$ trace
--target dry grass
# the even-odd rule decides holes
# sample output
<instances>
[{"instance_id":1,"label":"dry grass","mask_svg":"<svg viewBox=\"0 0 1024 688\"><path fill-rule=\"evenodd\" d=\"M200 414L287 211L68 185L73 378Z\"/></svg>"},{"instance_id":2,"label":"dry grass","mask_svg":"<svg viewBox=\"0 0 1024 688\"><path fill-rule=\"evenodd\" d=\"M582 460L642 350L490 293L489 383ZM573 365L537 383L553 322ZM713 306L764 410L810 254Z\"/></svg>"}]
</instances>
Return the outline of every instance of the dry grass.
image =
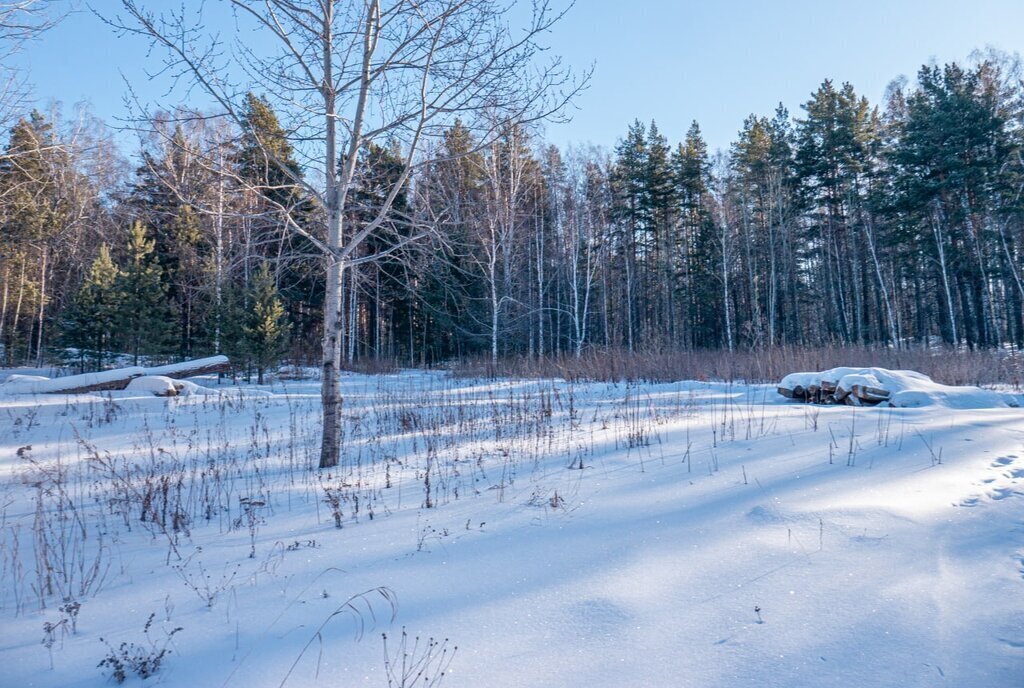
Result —
<instances>
[{"instance_id":1,"label":"dry grass","mask_svg":"<svg viewBox=\"0 0 1024 688\"><path fill-rule=\"evenodd\" d=\"M1024 375L1024 354L1004 351L956 351L950 348L901 350L852 346L814 348L790 347L730 352L719 350L629 352L621 349L590 350L578 358L571 355L550 356L540 359L521 356L502 359L495 366L487 359L466 359L453 365L453 374L464 377L564 378L568 380L669 382L686 379L761 382L775 382L790 372L822 370L839 366L877 367L920 371L940 383L955 385L1008 385L1019 388Z\"/></svg>"},{"instance_id":2,"label":"dry grass","mask_svg":"<svg viewBox=\"0 0 1024 688\"><path fill-rule=\"evenodd\" d=\"M346 371L370 375L393 374L399 372L401 368L393 358L382 358L364 357L351 362L343 362L341 368Z\"/></svg>"}]
</instances>

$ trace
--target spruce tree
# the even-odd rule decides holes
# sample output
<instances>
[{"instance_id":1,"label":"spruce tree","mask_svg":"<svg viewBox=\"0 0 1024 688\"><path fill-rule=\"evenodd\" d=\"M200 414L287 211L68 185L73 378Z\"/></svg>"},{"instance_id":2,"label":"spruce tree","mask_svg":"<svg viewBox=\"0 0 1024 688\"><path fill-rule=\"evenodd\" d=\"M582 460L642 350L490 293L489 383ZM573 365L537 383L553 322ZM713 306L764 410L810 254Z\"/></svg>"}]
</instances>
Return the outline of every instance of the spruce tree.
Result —
<instances>
[{"instance_id":1,"label":"spruce tree","mask_svg":"<svg viewBox=\"0 0 1024 688\"><path fill-rule=\"evenodd\" d=\"M111 349L111 343L116 332L120 302L118 286L120 271L112 260L107 245L101 245L99 254L92 264L85 280L77 292L65 315L63 331L65 345L76 350L75 355L84 371L87 360L92 360L96 369L102 369L106 355Z\"/></svg>"},{"instance_id":2,"label":"spruce tree","mask_svg":"<svg viewBox=\"0 0 1024 688\"><path fill-rule=\"evenodd\" d=\"M287 346L290 329L273 276L265 262L257 272L250 288L250 302L244 330L246 347L257 370L258 384L263 384L265 371L278 363L283 355Z\"/></svg>"},{"instance_id":3,"label":"spruce tree","mask_svg":"<svg viewBox=\"0 0 1024 688\"><path fill-rule=\"evenodd\" d=\"M140 355L163 354L170 348L173 337L173 311L162 278L162 270L153 255L156 242L146 237L146 227L140 220L132 224L129 236L127 265L117 280L119 302L117 325L135 365L139 364Z\"/></svg>"},{"instance_id":4,"label":"spruce tree","mask_svg":"<svg viewBox=\"0 0 1024 688\"><path fill-rule=\"evenodd\" d=\"M247 299L248 295L245 287L239 284L229 283L224 285L219 311L213 315L221 322L220 341L220 352L228 357L231 363L233 374L244 371L248 380L251 370L251 358L245 329L248 323Z\"/></svg>"}]
</instances>

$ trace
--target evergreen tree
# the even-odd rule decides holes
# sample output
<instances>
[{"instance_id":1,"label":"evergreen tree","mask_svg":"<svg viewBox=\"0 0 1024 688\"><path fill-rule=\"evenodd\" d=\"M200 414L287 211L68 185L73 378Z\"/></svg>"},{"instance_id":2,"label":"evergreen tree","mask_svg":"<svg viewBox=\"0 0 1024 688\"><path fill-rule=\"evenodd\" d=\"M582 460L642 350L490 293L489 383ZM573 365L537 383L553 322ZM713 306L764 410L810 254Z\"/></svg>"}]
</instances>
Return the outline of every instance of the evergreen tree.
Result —
<instances>
[{"instance_id":1,"label":"evergreen tree","mask_svg":"<svg viewBox=\"0 0 1024 688\"><path fill-rule=\"evenodd\" d=\"M178 123L171 132L161 132L153 149L142 151L143 163L136 171L136 181L132 188L130 200L135 217L142 218L151 229L155 244L154 255L160 266L167 291L178 317L177 330L177 354L183 358L191 358L197 349L202 349L207 338L205 317L209 310L209 273L211 248L207 215L201 214L198 209L205 205L207 196L213 192L217 181L211 167L204 163L200 131L185 128ZM157 121L154 126L168 126Z\"/></svg>"},{"instance_id":2,"label":"evergreen tree","mask_svg":"<svg viewBox=\"0 0 1024 688\"><path fill-rule=\"evenodd\" d=\"M647 296L642 313L644 329L652 333L648 339L648 344L659 344L658 340L672 340L676 338L678 324L675 317L674 293L671 287L676 249L675 225L677 221L675 203L675 191L671 163L671 151L666 138L659 131L653 120L648 130L647 147L643 185L643 207L649 225L642 244L645 259L642 264L643 270L641 281L643 291Z\"/></svg>"},{"instance_id":3,"label":"evergreen tree","mask_svg":"<svg viewBox=\"0 0 1024 688\"><path fill-rule=\"evenodd\" d=\"M617 230L614 240L614 252L619 256L621 267L619 279L624 291L624 322L618 324L617 329L625 335L621 338L631 352L639 338L638 295L644 292L639 283L640 262L644 260L644 250L649 229L648 205L645 201L648 166L648 143L646 129L639 119L630 126L626 137L616 148L615 165L611 180L614 199L613 210L614 217L617 221Z\"/></svg>"},{"instance_id":4,"label":"evergreen tree","mask_svg":"<svg viewBox=\"0 0 1024 688\"><path fill-rule=\"evenodd\" d=\"M244 370L247 379L251 376L252 359L247 340L246 328L248 324L247 289L243 286L233 282L225 285L222 292L219 312L213 314L221 324L220 338L221 342L220 352L228 357L231 362L233 375Z\"/></svg>"},{"instance_id":5,"label":"evergreen tree","mask_svg":"<svg viewBox=\"0 0 1024 688\"><path fill-rule=\"evenodd\" d=\"M304 172L297 160L289 136L267 99L250 92L246 97L241 136L235 158L235 167L245 189L246 213L250 219L246 238L249 243L242 258L243 273L248 280L253 267L266 260L273 260L275 277L293 329L307 339L313 338L322 316L323 290L322 263L317 259L318 249L287 225L289 221L297 223L302 229L314 234L318 231L314 205L299 186Z\"/></svg>"},{"instance_id":6,"label":"evergreen tree","mask_svg":"<svg viewBox=\"0 0 1024 688\"><path fill-rule=\"evenodd\" d=\"M146 226L138 219L130 228L127 265L120 274L116 285L119 303L117 325L135 365L139 364L140 355L165 354L173 343L173 313L162 278L162 271L153 254L156 242L146 238Z\"/></svg>"},{"instance_id":7,"label":"evergreen tree","mask_svg":"<svg viewBox=\"0 0 1024 688\"><path fill-rule=\"evenodd\" d=\"M998 207L1001 195L1020 197L1019 189L1007 194L1008 170L1021 165L1014 155L1020 144L1012 139L1005 94L1001 93L998 78L993 78L994 65L986 63L969 70L955 64L922 68L918 75L919 88L909 96L901 137L891 157L904 174L901 205L909 211L917 230L915 240L930 257L942 305L938 312L943 337L952 344L964 340L970 345L991 346L1002 340L1000 317L993 304L992 273L1000 269L994 229L998 222L986 221ZM1001 254L1010 254L1007 244Z\"/></svg>"},{"instance_id":8,"label":"evergreen tree","mask_svg":"<svg viewBox=\"0 0 1024 688\"><path fill-rule=\"evenodd\" d=\"M302 169L295 159L293 149L277 116L267 100L250 92L246 98L246 106L242 123L242 135L237 156L238 172L245 180L258 186L262 197L273 202L281 208L289 208L303 202L297 180L302 179Z\"/></svg>"},{"instance_id":9,"label":"evergreen tree","mask_svg":"<svg viewBox=\"0 0 1024 688\"><path fill-rule=\"evenodd\" d=\"M383 357L396 351L395 342L402 343L408 342L412 323L414 292L407 283L406 254L392 254L366 269L350 268L364 279L363 288L348 295L358 300L361 290L367 314L366 351L372 351L374 356ZM405 163L397 141L392 141L387 147L371 143L365 148L359 161L358 186L350 192L357 223L369 222L375 217L389 192L397 182ZM386 253L408 235L409 200L407 187L399 191L392 207L396 221L389 222L367 239L364 250L369 254Z\"/></svg>"},{"instance_id":10,"label":"evergreen tree","mask_svg":"<svg viewBox=\"0 0 1024 688\"><path fill-rule=\"evenodd\" d=\"M245 346L257 371L258 384L263 384L266 370L276 365L281 359L286 349L289 336L289 327L273 276L265 262L257 271L250 288L248 311L244 328Z\"/></svg>"},{"instance_id":11,"label":"evergreen tree","mask_svg":"<svg viewBox=\"0 0 1024 688\"><path fill-rule=\"evenodd\" d=\"M716 347L723 343L718 335L720 330L721 294L717 279L718 271L715 267L718 263L714 241L714 223L711 207L711 168L707 148L698 124L695 120L689 128L684 143L679 145L672 158L675 177L675 195L680 217L676 247L674 282L686 329L682 341L690 347Z\"/></svg>"},{"instance_id":12,"label":"evergreen tree","mask_svg":"<svg viewBox=\"0 0 1024 688\"><path fill-rule=\"evenodd\" d=\"M91 360L97 370L102 369L106 354L111 351L111 344L115 337L121 306L118 287L120 271L112 260L107 245L101 245L99 254L92 264L87 275L66 312L62 330L65 346L78 350L75 355L84 371L87 360Z\"/></svg>"},{"instance_id":13,"label":"evergreen tree","mask_svg":"<svg viewBox=\"0 0 1024 688\"><path fill-rule=\"evenodd\" d=\"M425 171L418 184L426 213L438 218L438 232L443 238L433 250L422 252L406 273L405 284L417 297L413 312L408 314L408 325L396 324L396 348L407 355L410 364L435 361L479 352L485 345L478 323L486 321L485 284L472 269L470 256L475 250L471 229L478 220L482 191L483 155L475 151L478 145L470 130L458 121L445 133L441 145L445 153Z\"/></svg>"},{"instance_id":14,"label":"evergreen tree","mask_svg":"<svg viewBox=\"0 0 1024 688\"><path fill-rule=\"evenodd\" d=\"M202 233L199 216L192 206L183 203L177 207L177 211L169 226L167 235L169 251L163 254L163 262L172 278L170 291L174 297L179 319L179 355L184 358L192 358L194 346L200 338L201 324L199 294L204 291L202 284L206 270L201 256L209 250Z\"/></svg>"}]
</instances>

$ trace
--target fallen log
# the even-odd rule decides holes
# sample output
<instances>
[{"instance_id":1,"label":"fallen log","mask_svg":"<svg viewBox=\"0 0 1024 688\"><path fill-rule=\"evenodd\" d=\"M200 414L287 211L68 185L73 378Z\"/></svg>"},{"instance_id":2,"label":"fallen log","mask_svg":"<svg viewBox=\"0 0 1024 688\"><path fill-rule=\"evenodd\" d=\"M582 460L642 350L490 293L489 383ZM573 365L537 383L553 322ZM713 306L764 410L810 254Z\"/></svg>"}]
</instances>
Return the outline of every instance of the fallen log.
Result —
<instances>
[{"instance_id":1,"label":"fallen log","mask_svg":"<svg viewBox=\"0 0 1024 688\"><path fill-rule=\"evenodd\" d=\"M845 389L842 385L837 385L835 390L833 393L834 400L838 403L843 403L848 397L852 390Z\"/></svg>"},{"instance_id":2,"label":"fallen log","mask_svg":"<svg viewBox=\"0 0 1024 688\"><path fill-rule=\"evenodd\" d=\"M228 358L224 356L211 357L151 368L129 367L50 379L12 380L0 386L5 393L20 394L77 394L93 392L125 390L131 381L144 376L156 376L184 378L230 371L230 364Z\"/></svg>"},{"instance_id":3,"label":"fallen log","mask_svg":"<svg viewBox=\"0 0 1024 688\"><path fill-rule=\"evenodd\" d=\"M227 357L222 355L145 369L144 374L148 376L161 376L179 379L197 376L230 372L230 363Z\"/></svg>"},{"instance_id":4,"label":"fallen log","mask_svg":"<svg viewBox=\"0 0 1024 688\"><path fill-rule=\"evenodd\" d=\"M129 367L120 369L41 380L24 381L16 380L3 385L3 390L8 393L25 394L74 394L98 391L123 390L130 381L144 374L144 369L140 367Z\"/></svg>"},{"instance_id":5,"label":"fallen log","mask_svg":"<svg viewBox=\"0 0 1024 688\"><path fill-rule=\"evenodd\" d=\"M870 386L856 384L852 386L851 394L861 401L866 403L875 404L888 400L890 396L890 392L884 389Z\"/></svg>"},{"instance_id":6,"label":"fallen log","mask_svg":"<svg viewBox=\"0 0 1024 688\"><path fill-rule=\"evenodd\" d=\"M802 385L795 385L793 388L780 386L777 389L778 393L787 398L799 400L805 400L807 397L807 391Z\"/></svg>"}]
</instances>

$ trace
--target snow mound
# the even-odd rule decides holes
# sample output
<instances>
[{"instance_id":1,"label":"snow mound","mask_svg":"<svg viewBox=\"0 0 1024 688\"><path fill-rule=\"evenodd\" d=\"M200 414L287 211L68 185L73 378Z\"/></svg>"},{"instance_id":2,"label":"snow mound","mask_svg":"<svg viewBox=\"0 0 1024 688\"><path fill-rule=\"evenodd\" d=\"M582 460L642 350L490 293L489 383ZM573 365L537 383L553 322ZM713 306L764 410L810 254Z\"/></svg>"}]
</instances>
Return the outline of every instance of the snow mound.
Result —
<instances>
[{"instance_id":1,"label":"snow mound","mask_svg":"<svg viewBox=\"0 0 1024 688\"><path fill-rule=\"evenodd\" d=\"M175 380L169 377L160 375L148 375L135 378L128 383L125 392L148 393L162 397L188 396L199 395L218 394L217 390L210 389L189 381Z\"/></svg>"},{"instance_id":2,"label":"snow mound","mask_svg":"<svg viewBox=\"0 0 1024 688\"><path fill-rule=\"evenodd\" d=\"M174 380L174 384L177 390L179 396L210 395L217 395L221 393L219 390L209 388L187 380Z\"/></svg>"},{"instance_id":3,"label":"snow mound","mask_svg":"<svg viewBox=\"0 0 1024 688\"><path fill-rule=\"evenodd\" d=\"M934 406L956 409L978 409L1001 408L1018 405L1013 396L970 386L949 386L937 383L924 374L914 371L867 368L840 367L818 372L804 372L787 375L778 385L779 393L790 398L828 403L851 403L855 405L879 403L892 407L911 408Z\"/></svg>"},{"instance_id":4,"label":"snow mound","mask_svg":"<svg viewBox=\"0 0 1024 688\"><path fill-rule=\"evenodd\" d=\"M131 380L126 387L126 391L133 392L141 392L150 393L156 396L169 397L178 396L178 390L175 381L168 377L159 375L148 375L146 376L138 377Z\"/></svg>"},{"instance_id":5,"label":"snow mound","mask_svg":"<svg viewBox=\"0 0 1024 688\"><path fill-rule=\"evenodd\" d=\"M49 380L50 378L38 375L16 374L11 374L5 379L3 384L40 382Z\"/></svg>"}]
</instances>

